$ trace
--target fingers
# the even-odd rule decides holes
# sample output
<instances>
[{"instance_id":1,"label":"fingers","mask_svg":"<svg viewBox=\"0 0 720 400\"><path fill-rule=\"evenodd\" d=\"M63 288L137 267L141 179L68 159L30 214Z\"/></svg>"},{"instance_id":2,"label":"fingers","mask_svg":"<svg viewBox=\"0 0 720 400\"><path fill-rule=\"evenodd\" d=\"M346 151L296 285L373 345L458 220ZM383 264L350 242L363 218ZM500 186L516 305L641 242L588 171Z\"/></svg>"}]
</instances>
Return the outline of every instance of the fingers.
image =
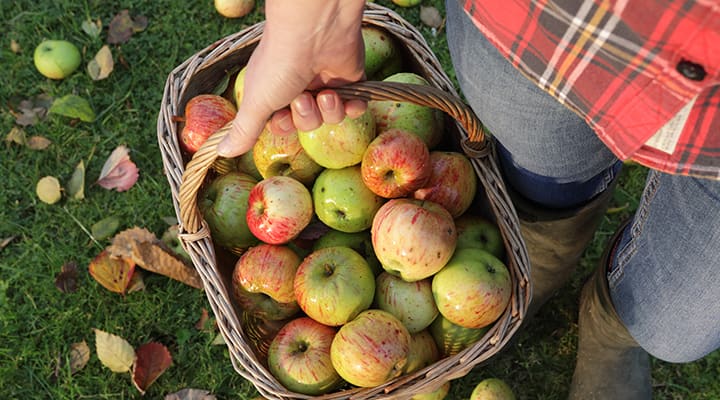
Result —
<instances>
[{"instance_id":1,"label":"fingers","mask_svg":"<svg viewBox=\"0 0 720 400\"><path fill-rule=\"evenodd\" d=\"M285 108L275 112L272 117L269 124L269 128L271 133L278 135L287 135L297 131L293 123L292 114L289 108Z\"/></svg>"},{"instance_id":2,"label":"fingers","mask_svg":"<svg viewBox=\"0 0 720 400\"><path fill-rule=\"evenodd\" d=\"M242 112L248 108L243 109L241 108L234 119L230 130L226 136L217 146L217 152L219 156L227 158L235 157L245 153L252 149L259 135L263 129L266 119L260 118L252 113Z\"/></svg>"},{"instance_id":3,"label":"fingers","mask_svg":"<svg viewBox=\"0 0 720 400\"><path fill-rule=\"evenodd\" d=\"M367 108L367 102L360 100L350 100L344 103L344 108L345 114L350 118L354 119L359 117L366 112Z\"/></svg>"},{"instance_id":4,"label":"fingers","mask_svg":"<svg viewBox=\"0 0 720 400\"><path fill-rule=\"evenodd\" d=\"M332 124L339 124L345 117L345 108L343 105L342 101L337 93L331 90L324 90L317 94L317 101L323 121Z\"/></svg>"},{"instance_id":5,"label":"fingers","mask_svg":"<svg viewBox=\"0 0 720 400\"><path fill-rule=\"evenodd\" d=\"M315 100L309 92L303 92L292 101L290 105L291 106L293 123L298 130L307 131L315 129L322 124L322 116Z\"/></svg>"}]
</instances>

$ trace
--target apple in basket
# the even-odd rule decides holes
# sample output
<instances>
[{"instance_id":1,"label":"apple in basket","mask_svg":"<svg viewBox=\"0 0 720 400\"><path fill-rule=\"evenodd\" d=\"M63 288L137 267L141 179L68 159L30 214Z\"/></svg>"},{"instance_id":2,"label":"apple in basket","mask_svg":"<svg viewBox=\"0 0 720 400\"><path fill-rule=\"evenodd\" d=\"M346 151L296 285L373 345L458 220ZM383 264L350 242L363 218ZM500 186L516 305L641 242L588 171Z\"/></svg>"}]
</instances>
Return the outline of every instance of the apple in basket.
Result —
<instances>
[{"instance_id":1,"label":"apple in basket","mask_svg":"<svg viewBox=\"0 0 720 400\"><path fill-rule=\"evenodd\" d=\"M373 272L374 276L379 275L383 270L374 252L370 232L369 230L351 233L343 232L331 229L325 233L319 238L313 242L313 250L315 250L327 247L340 246L350 247L364 257Z\"/></svg>"},{"instance_id":2,"label":"apple in basket","mask_svg":"<svg viewBox=\"0 0 720 400\"><path fill-rule=\"evenodd\" d=\"M376 290L374 307L390 312L403 323L411 334L417 333L428 327L439 313L432 294L431 277L412 282L407 282L397 276L392 275L387 272L382 272L376 279Z\"/></svg>"},{"instance_id":3,"label":"apple in basket","mask_svg":"<svg viewBox=\"0 0 720 400\"><path fill-rule=\"evenodd\" d=\"M420 393L415 395L410 398L410 400L440 400L445 399L449 392L451 386L450 381L447 381L440 386L440 387L435 390L428 392Z\"/></svg>"},{"instance_id":4,"label":"apple in basket","mask_svg":"<svg viewBox=\"0 0 720 400\"><path fill-rule=\"evenodd\" d=\"M403 280L411 282L427 278L442 269L455 251L457 235L453 218L443 207L434 202L412 199L400 198L390 200L383 205L375 216L371 230L371 235L376 256L385 270L394 275L400 276Z\"/></svg>"},{"instance_id":5,"label":"apple in basket","mask_svg":"<svg viewBox=\"0 0 720 400\"><path fill-rule=\"evenodd\" d=\"M466 328L455 324L446 319L442 314L439 314L428 329L434 340L442 357L447 357L455 355L473 344L482 338L488 331L490 327L478 328Z\"/></svg>"},{"instance_id":6,"label":"apple in basket","mask_svg":"<svg viewBox=\"0 0 720 400\"><path fill-rule=\"evenodd\" d=\"M428 330L423 330L414 334L411 334L410 349L407 363L405 367L405 373L411 373L431 365L440 359L440 353L433 337Z\"/></svg>"},{"instance_id":7,"label":"apple in basket","mask_svg":"<svg viewBox=\"0 0 720 400\"><path fill-rule=\"evenodd\" d=\"M308 395L321 395L335 390L344 382L332 365L330 354L331 345L336 333L336 329L322 324L308 317L300 317L289 322L279 331L270 344L268 351L268 367L271 373L288 389L295 392Z\"/></svg>"},{"instance_id":8,"label":"apple in basket","mask_svg":"<svg viewBox=\"0 0 720 400\"><path fill-rule=\"evenodd\" d=\"M296 179L305 185L311 185L323 168L314 161L304 150L301 145L296 131L286 134L272 133L266 125L252 149L254 164L264 179L273 176L288 176Z\"/></svg>"},{"instance_id":9,"label":"apple in basket","mask_svg":"<svg viewBox=\"0 0 720 400\"><path fill-rule=\"evenodd\" d=\"M274 176L262 180L255 185L249 194L246 218L249 229L257 238L266 243L273 244L282 244L287 243L296 237L311 221L313 214L312 198L308 189L296 179L284 176Z\"/></svg>"},{"instance_id":10,"label":"apple in basket","mask_svg":"<svg viewBox=\"0 0 720 400\"><path fill-rule=\"evenodd\" d=\"M252 176L238 172L231 172L214 178L202 192L199 198L198 206L210 230L213 242L228 249L237 249L241 250L258 243L258 239L252 234L246 222L247 206L248 197L257 182Z\"/></svg>"},{"instance_id":11,"label":"apple in basket","mask_svg":"<svg viewBox=\"0 0 720 400\"><path fill-rule=\"evenodd\" d=\"M510 386L504 381L498 378L485 378L476 385L471 394L470 400L515 400L515 396Z\"/></svg>"},{"instance_id":12,"label":"apple in basket","mask_svg":"<svg viewBox=\"0 0 720 400\"><path fill-rule=\"evenodd\" d=\"M443 138L444 128L444 114L439 110L429 107L407 102L384 100L382 101L369 101L368 108L375 117L378 135L390 129L400 129L413 133L422 139L430 149L436 148ZM420 75L410 72L400 72L384 78L384 82L395 82L422 85L429 85L428 81Z\"/></svg>"},{"instance_id":13,"label":"apple in basket","mask_svg":"<svg viewBox=\"0 0 720 400\"><path fill-rule=\"evenodd\" d=\"M413 193L413 197L417 199L434 201L447 209L454 218L459 217L468 209L474 200L477 188L477 177L470 161L464 154L456 152L440 151L432 151L430 155L431 176L424 186Z\"/></svg>"},{"instance_id":14,"label":"apple in basket","mask_svg":"<svg viewBox=\"0 0 720 400\"><path fill-rule=\"evenodd\" d=\"M180 134L180 143L182 148L190 154L194 154L205 142L210 136L233 119L237 112L235 105L228 100L218 95L210 94L201 94L191 98L188 102L185 107L184 125Z\"/></svg>"},{"instance_id":15,"label":"apple in basket","mask_svg":"<svg viewBox=\"0 0 720 400\"><path fill-rule=\"evenodd\" d=\"M290 248L286 246L265 244L260 244L246 250L240 257L235 265L232 276L233 293L238 304L247 312L257 317L272 320L282 320L290 317L300 310L295 298L293 283L294 277L301 260L299 256Z\"/></svg>"},{"instance_id":16,"label":"apple in basket","mask_svg":"<svg viewBox=\"0 0 720 400\"><path fill-rule=\"evenodd\" d=\"M391 129L377 136L367 147L361 163L362 180L369 189L378 195L385 198L395 198L407 196L425 185L431 174L429 151L424 142L418 137L409 132L397 129Z\"/></svg>"},{"instance_id":17,"label":"apple in basket","mask_svg":"<svg viewBox=\"0 0 720 400\"><path fill-rule=\"evenodd\" d=\"M311 158L320 165L326 168L342 168L360 163L366 148L375 137L375 122L372 114L367 111L357 118L347 117L338 124L323 123L320 127L309 131L298 130L298 134L302 147Z\"/></svg>"},{"instance_id":18,"label":"apple in basket","mask_svg":"<svg viewBox=\"0 0 720 400\"><path fill-rule=\"evenodd\" d=\"M321 323L331 326L339 326L351 320L363 311L369 308L372 303L375 291L375 280L372 271L363 257L355 251L347 247L326 247L314 251L304 258L297 270L294 279L294 292L299 306L308 316Z\"/></svg>"},{"instance_id":19,"label":"apple in basket","mask_svg":"<svg viewBox=\"0 0 720 400\"><path fill-rule=\"evenodd\" d=\"M457 249L466 248L477 248L485 250L497 257L502 258L505 252L503 240L498 226L482 216L470 214L467 213L455 219L456 228L458 233Z\"/></svg>"},{"instance_id":20,"label":"apple in basket","mask_svg":"<svg viewBox=\"0 0 720 400\"><path fill-rule=\"evenodd\" d=\"M370 309L361 313L353 320L340 327L331 345L331 361L336 370L342 378L353 385L361 387L371 387L380 385L402 374L406 364L410 349L410 335L402 323L391 314L385 311L374 309Z\"/></svg>"},{"instance_id":21,"label":"apple in basket","mask_svg":"<svg viewBox=\"0 0 720 400\"><path fill-rule=\"evenodd\" d=\"M341 169L326 169L319 174L313 185L312 192L315 213L322 222L331 228L339 231L352 233L366 230L371 227L374 216L385 200L374 193L363 184L359 164Z\"/></svg>"},{"instance_id":22,"label":"apple in basket","mask_svg":"<svg viewBox=\"0 0 720 400\"><path fill-rule=\"evenodd\" d=\"M512 281L509 271L503 262L484 250L471 248L457 250L446 266L435 275L432 280L432 290L435 301L441 314L450 321L458 325L468 328L481 328L489 325L499 318L506 308L510 300L512 292Z\"/></svg>"},{"instance_id":23,"label":"apple in basket","mask_svg":"<svg viewBox=\"0 0 720 400\"><path fill-rule=\"evenodd\" d=\"M362 34L365 52L365 74L369 80L380 81L393 74L402 71L403 67L403 60L399 46L396 40L386 31L379 27L365 24L362 28Z\"/></svg>"}]
</instances>

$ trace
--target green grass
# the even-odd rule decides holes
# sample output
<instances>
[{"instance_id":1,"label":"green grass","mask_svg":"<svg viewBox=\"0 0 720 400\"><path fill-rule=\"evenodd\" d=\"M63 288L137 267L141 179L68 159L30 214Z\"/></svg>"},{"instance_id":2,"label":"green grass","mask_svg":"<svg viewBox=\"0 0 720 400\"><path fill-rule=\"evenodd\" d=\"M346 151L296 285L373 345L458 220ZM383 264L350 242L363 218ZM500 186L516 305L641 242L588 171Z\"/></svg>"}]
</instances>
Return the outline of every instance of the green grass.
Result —
<instances>
[{"instance_id":1,"label":"green grass","mask_svg":"<svg viewBox=\"0 0 720 400\"><path fill-rule=\"evenodd\" d=\"M92 123L75 123L56 114L25 130L28 135L43 135L54 142L47 150L35 151L7 143L1 143L0 238L16 237L0 254L0 398L14 399L125 399L141 397L126 374L117 374L103 367L95 355L93 327L124 337L134 346L156 340L169 347L174 364L151 386L145 398L154 399L188 387L210 390L220 399L256 397L256 390L233 370L226 347L213 345L214 334L193 328L203 309L209 307L204 293L157 275L145 275L146 290L121 297L99 286L86 271L90 261L108 242L94 243L85 232L97 221L112 214L121 218L121 229L140 226L160 235L167 227L164 217L175 216L156 138L156 119L166 77L175 66L214 41L262 19L258 11L245 19L227 20L215 13L210 0L184 2L139 0L116 2L90 0L3 1L0 7L2 38L0 45L0 133L4 137L14 125L14 116L8 111L22 100L44 93L56 98L73 93L88 99L99 117ZM517 343L465 377L453 382L450 399L467 398L475 382L494 375L509 382L520 399L564 399L572 374L576 344L576 302L582 281L595 265L609 236L620 221L634 210L643 185L645 169L630 165L624 173L612 205L621 209L606 216L573 281L541 311L531 326L519 334ZM716 352L702 360L682 365L653 361L654 392L657 399L720 399L720 356ZM101 19L105 28L113 16L126 7L132 15L148 16L148 29L135 35L126 43L112 48L116 61L115 69L107 80L93 82L84 70L86 64L103 44L106 29L100 39L92 39L80 29L85 18ZM32 53L36 45L44 38L64 38L82 47L84 61L79 71L60 82L46 80L33 68ZM92 185L109 153L119 144L127 144L142 176L129 192L119 193ZM40 177L52 174L65 184L80 160L86 164L86 199L79 201L64 200L52 206L39 202L33 190ZM72 375L67 368L55 372L59 358L66 358L70 344L85 340L91 347L91 358L86 368ZM66 294L54 288L54 277L67 262L76 262L79 268L78 292ZM453 78L443 30L436 36L424 27L420 30ZM407 19L419 26L419 8L397 10ZM11 39L22 49L17 55L10 50ZM441 1L430 2L442 10Z\"/></svg>"}]
</instances>

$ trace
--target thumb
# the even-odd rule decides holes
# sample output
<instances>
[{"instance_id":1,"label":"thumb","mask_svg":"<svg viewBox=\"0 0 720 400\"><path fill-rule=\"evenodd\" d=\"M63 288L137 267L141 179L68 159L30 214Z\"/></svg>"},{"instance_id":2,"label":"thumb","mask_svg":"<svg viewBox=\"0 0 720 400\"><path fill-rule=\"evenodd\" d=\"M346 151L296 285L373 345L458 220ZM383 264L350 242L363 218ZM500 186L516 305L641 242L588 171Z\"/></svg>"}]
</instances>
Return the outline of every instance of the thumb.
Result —
<instances>
[{"instance_id":1,"label":"thumb","mask_svg":"<svg viewBox=\"0 0 720 400\"><path fill-rule=\"evenodd\" d=\"M227 158L235 157L245 153L252 149L258 137L262 131L269 116L259 116L257 112L248 112L250 107L240 107L233 121L229 132L217 146L217 152L219 156Z\"/></svg>"}]
</instances>

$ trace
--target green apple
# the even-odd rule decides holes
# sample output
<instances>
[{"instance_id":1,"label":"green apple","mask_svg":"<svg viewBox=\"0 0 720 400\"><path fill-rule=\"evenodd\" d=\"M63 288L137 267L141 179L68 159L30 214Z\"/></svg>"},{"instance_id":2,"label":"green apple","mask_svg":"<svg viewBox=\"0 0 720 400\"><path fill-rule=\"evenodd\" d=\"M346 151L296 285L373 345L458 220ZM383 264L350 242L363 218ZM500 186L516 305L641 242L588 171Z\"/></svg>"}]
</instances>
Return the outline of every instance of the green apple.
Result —
<instances>
[{"instance_id":1,"label":"green apple","mask_svg":"<svg viewBox=\"0 0 720 400\"><path fill-rule=\"evenodd\" d=\"M325 169L316 178L312 190L314 209L318 219L331 228L339 231L351 233L360 232L370 228L375 215L384 202L383 198L377 195L363 184L360 166L355 165L339 169Z\"/></svg>"},{"instance_id":2,"label":"green apple","mask_svg":"<svg viewBox=\"0 0 720 400\"><path fill-rule=\"evenodd\" d=\"M75 71L79 66L81 62L81 54L78 48L71 42L64 40L44 40L35 49L33 58L36 69L43 75L48 78L58 80L63 79Z\"/></svg>"},{"instance_id":3,"label":"green apple","mask_svg":"<svg viewBox=\"0 0 720 400\"><path fill-rule=\"evenodd\" d=\"M294 280L294 290L297 301L300 307L308 316L321 323L330 326L340 326L355 318L358 314L370 307L375 291L375 280L371 270L364 258L355 251L347 247L337 247L324 248L314 251L304 258L297 270Z\"/></svg>"},{"instance_id":4,"label":"green apple","mask_svg":"<svg viewBox=\"0 0 720 400\"><path fill-rule=\"evenodd\" d=\"M456 227L458 234L457 248L478 248L487 251L496 257L502 259L505 253L503 240L498 226L486 218L476 215L466 213L455 219Z\"/></svg>"},{"instance_id":5,"label":"green apple","mask_svg":"<svg viewBox=\"0 0 720 400\"><path fill-rule=\"evenodd\" d=\"M375 307L389 312L399 319L406 327L411 334L418 333L429 326L439 313L433 297L430 278L420 280L412 282L407 282L402 279L387 272L383 272L376 278Z\"/></svg>"},{"instance_id":6,"label":"green apple","mask_svg":"<svg viewBox=\"0 0 720 400\"><path fill-rule=\"evenodd\" d=\"M393 3L399 6L404 7L412 7L416 6L421 3L421 0L392 0Z\"/></svg>"},{"instance_id":7,"label":"green apple","mask_svg":"<svg viewBox=\"0 0 720 400\"><path fill-rule=\"evenodd\" d=\"M428 330L423 330L413 334L411 333L410 349L408 359L405 368L405 373L411 373L431 365L440 359L440 352L432 336Z\"/></svg>"},{"instance_id":8,"label":"green apple","mask_svg":"<svg viewBox=\"0 0 720 400\"><path fill-rule=\"evenodd\" d=\"M233 85L233 89L232 96L235 103L236 107L239 107L242 101L244 92L244 81L247 67L243 67L237 74Z\"/></svg>"},{"instance_id":9,"label":"green apple","mask_svg":"<svg viewBox=\"0 0 720 400\"><path fill-rule=\"evenodd\" d=\"M441 314L450 321L458 325L469 328L480 328L490 325L500 317L508 305L512 292L512 280L508 269L503 262L484 250L471 248L457 250L445 266L432 279L432 290L435 301Z\"/></svg>"},{"instance_id":10,"label":"green apple","mask_svg":"<svg viewBox=\"0 0 720 400\"><path fill-rule=\"evenodd\" d=\"M504 381L498 378L486 378L477 384L471 393L470 400L515 400L516 398L510 386Z\"/></svg>"},{"instance_id":11,"label":"green apple","mask_svg":"<svg viewBox=\"0 0 720 400\"><path fill-rule=\"evenodd\" d=\"M251 148L249 151L235 158L236 162L236 170L249 174L259 181L263 179L254 162L253 150Z\"/></svg>"},{"instance_id":12,"label":"green apple","mask_svg":"<svg viewBox=\"0 0 720 400\"><path fill-rule=\"evenodd\" d=\"M249 194L258 181L250 175L239 172L231 172L214 178L208 186L202 191L198 202L198 206L211 232L213 242L218 245L239 252L259 242L249 229L246 218Z\"/></svg>"},{"instance_id":13,"label":"green apple","mask_svg":"<svg viewBox=\"0 0 720 400\"><path fill-rule=\"evenodd\" d=\"M434 391L422 393L414 395L410 400L443 400L448 395L450 388L450 381L447 381Z\"/></svg>"},{"instance_id":14,"label":"green apple","mask_svg":"<svg viewBox=\"0 0 720 400\"><path fill-rule=\"evenodd\" d=\"M440 314L432 323L428 329L432 336L439 350L442 357L447 357L455 355L479 340L487 333L490 327L480 328L468 328L462 327L451 322Z\"/></svg>"},{"instance_id":15,"label":"green apple","mask_svg":"<svg viewBox=\"0 0 720 400\"><path fill-rule=\"evenodd\" d=\"M257 139L252 149L254 165L263 178L268 178L274 176L288 176L294 178L307 186L311 185L323 168L314 161L304 150L300 143L297 131L284 134L273 133L266 126Z\"/></svg>"},{"instance_id":16,"label":"green apple","mask_svg":"<svg viewBox=\"0 0 720 400\"><path fill-rule=\"evenodd\" d=\"M316 162L323 167L338 169L354 165L360 163L366 148L375 137L375 123L372 113L367 111L355 119L347 117L338 124L324 123L316 129L308 131L299 130L298 135L302 146L306 153Z\"/></svg>"},{"instance_id":17,"label":"green apple","mask_svg":"<svg viewBox=\"0 0 720 400\"><path fill-rule=\"evenodd\" d=\"M426 144L431 151L441 142L444 132L444 117L441 111L433 108L406 102L390 101L369 101L368 108L375 118L378 135L393 128L408 131L420 137ZM388 77L383 81L424 85L428 85L428 81L420 75L409 72L399 72Z\"/></svg>"},{"instance_id":18,"label":"green apple","mask_svg":"<svg viewBox=\"0 0 720 400\"><path fill-rule=\"evenodd\" d=\"M362 26L362 33L365 51L365 74L368 79L380 81L391 75L403 71L403 61L400 48L395 39L385 30L377 26L367 25Z\"/></svg>"},{"instance_id":19,"label":"green apple","mask_svg":"<svg viewBox=\"0 0 720 400\"><path fill-rule=\"evenodd\" d=\"M313 250L315 250L327 247L340 246L349 247L356 251L365 258L372 271L374 276L378 276L383 270L378 259L375 255L369 230L351 233L334 230L329 230L313 243Z\"/></svg>"}]
</instances>

